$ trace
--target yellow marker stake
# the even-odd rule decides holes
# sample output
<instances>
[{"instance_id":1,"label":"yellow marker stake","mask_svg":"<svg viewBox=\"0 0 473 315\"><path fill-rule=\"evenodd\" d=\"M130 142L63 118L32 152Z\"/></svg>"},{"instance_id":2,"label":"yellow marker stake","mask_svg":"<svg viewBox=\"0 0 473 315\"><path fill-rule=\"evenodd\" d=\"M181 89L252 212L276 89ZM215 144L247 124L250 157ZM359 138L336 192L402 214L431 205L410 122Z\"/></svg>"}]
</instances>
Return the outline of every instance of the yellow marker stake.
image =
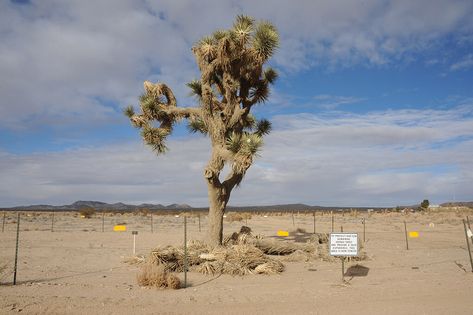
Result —
<instances>
[{"instance_id":1,"label":"yellow marker stake","mask_svg":"<svg viewBox=\"0 0 473 315\"><path fill-rule=\"evenodd\" d=\"M278 230L277 233L278 236L286 237L289 236L289 232L288 231Z\"/></svg>"},{"instance_id":2,"label":"yellow marker stake","mask_svg":"<svg viewBox=\"0 0 473 315\"><path fill-rule=\"evenodd\" d=\"M124 225L115 225L113 229L115 231L119 232L126 231L126 226Z\"/></svg>"},{"instance_id":3,"label":"yellow marker stake","mask_svg":"<svg viewBox=\"0 0 473 315\"><path fill-rule=\"evenodd\" d=\"M409 237L412 238L417 238L419 237L419 233L415 231L411 231L410 233L409 231Z\"/></svg>"}]
</instances>

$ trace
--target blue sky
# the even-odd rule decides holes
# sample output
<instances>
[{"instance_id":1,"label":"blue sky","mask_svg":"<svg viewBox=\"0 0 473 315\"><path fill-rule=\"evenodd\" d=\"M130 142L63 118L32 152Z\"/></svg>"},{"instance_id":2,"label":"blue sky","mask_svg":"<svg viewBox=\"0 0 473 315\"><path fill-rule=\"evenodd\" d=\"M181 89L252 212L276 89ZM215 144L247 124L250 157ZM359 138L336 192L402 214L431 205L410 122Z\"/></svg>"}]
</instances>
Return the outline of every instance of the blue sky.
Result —
<instances>
[{"instance_id":1,"label":"blue sky","mask_svg":"<svg viewBox=\"0 0 473 315\"><path fill-rule=\"evenodd\" d=\"M313 205L368 206L391 206L419 203L423 198L435 203L456 200L473 200L473 19L473 3L469 1L275 1L269 6L263 1L36 1L1 1L0 6L0 196L1 206L28 204L67 204L79 199L118 202L188 203L197 207L207 205L207 193L202 171L209 155L209 140L188 133L182 124L169 140L169 155L156 157L142 142L120 110L128 104L136 105L144 80L165 82L173 89L181 106L195 105L184 84L199 76L190 48L199 38L220 28L228 28L238 13L272 21L281 33L281 46L270 63L281 73L267 104L255 107L255 115L273 120L274 131L266 138L262 155L250 169L241 187L233 193L230 205L258 205L301 202Z\"/></svg>"}]
</instances>

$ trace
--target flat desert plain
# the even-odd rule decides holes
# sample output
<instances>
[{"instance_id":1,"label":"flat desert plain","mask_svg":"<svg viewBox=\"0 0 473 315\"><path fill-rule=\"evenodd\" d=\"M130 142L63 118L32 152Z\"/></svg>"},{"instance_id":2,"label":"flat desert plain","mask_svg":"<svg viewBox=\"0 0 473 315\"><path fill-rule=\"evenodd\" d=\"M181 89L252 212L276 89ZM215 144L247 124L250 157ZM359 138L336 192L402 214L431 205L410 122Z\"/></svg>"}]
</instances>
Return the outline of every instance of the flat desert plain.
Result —
<instances>
[{"instance_id":1,"label":"flat desert plain","mask_svg":"<svg viewBox=\"0 0 473 315\"><path fill-rule=\"evenodd\" d=\"M238 276L222 275L208 276L189 271L187 289L169 290L139 287L136 279L140 265L126 263L127 258L133 257L133 231L138 231L136 238L136 255L147 255L154 247L168 245L183 245L183 216L116 214L96 214L90 219L80 218L77 213L56 213L53 220L51 213L21 213L18 259L17 285L12 286L16 233L16 213L7 212L4 231L1 235L0 263L3 268L0 289L0 314L24 313L29 314L417 314L473 314L473 281L462 218L473 217L472 210L449 209L444 211L421 213L356 213L335 214L333 230L358 233L359 242L364 243L362 217L366 219L366 232L364 246L369 260L346 262L346 270L360 270L364 272L348 272L342 282L341 260L285 262L286 270L278 275L258 275ZM312 234L314 227L313 214L297 213L293 214L253 214L247 222L225 222L224 233L238 231L242 225L248 225L254 233L274 237L278 230L292 231L299 228ZM206 217L202 214L200 232L197 215L187 219L187 239L204 239L207 226ZM316 232L329 233L332 228L331 215L317 213L315 220ZM404 220L409 231L418 232L418 238L408 238L410 250L406 249ZM127 232L113 232L113 226L122 223L127 225ZM178 274L182 281L185 275Z\"/></svg>"}]
</instances>

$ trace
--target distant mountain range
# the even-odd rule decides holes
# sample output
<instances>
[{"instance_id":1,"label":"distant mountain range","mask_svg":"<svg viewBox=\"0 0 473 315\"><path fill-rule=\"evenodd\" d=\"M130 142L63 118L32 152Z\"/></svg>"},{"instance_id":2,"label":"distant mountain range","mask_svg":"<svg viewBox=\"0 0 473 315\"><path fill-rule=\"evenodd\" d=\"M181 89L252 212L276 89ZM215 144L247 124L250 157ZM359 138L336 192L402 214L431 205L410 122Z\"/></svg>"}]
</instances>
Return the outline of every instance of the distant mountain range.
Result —
<instances>
[{"instance_id":1,"label":"distant mountain range","mask_svg":"<svg viewBox=\"0 0 473 315\"><path fill-rule=\"evenodd\" d=\"M21 206L6 208L0 208L0 210L17 211L17 210L32 211L77 211L86 208L92 208L99 211L131 211L147 209L153 211L184 211L188 210L199 211L207 210L209 208L200 207L194 208L187 204L171 204L166 206L161 204L150 204L146 203L138 205L125 204L120 202L111 204L98 201L77 201L69 205L56 206L48 205L37 205ZM345 210L354 209L364 211L370 209L377 210L386 209L383 207L334 207L312 206L300 204L288 204L264 206L246 206L240 207L228 206L226 210L235 211L316 211ZM460 206L473 207L473 202L447 202L440 205L446 207ZM418 206L407 206L407 208L417 208Z\"/></svg>"},{"instance_id":2,"label":"distant mountain range","mask_svg":"<svg viewBox=\"0 0 473 315\"><path fill-rule=\"evenodd\" d=\"M96 210L121 211L130 211L143 209L156 210L181 210L193 208L186 204L172 204L167 206L160 204L147 204L133 205L125 204L120 202L111 204L103 202L97 201L77 201L69 205L56 206L48 205L36 205L22 206L7 208L3 208L3 210L11 210L52 211L56 210L61 211L75 211L80 210L86 208L92 208Z\"/></svg>"},{"instance_id":3,"label":"distant mountain range","mask_svg":"<svg viewBox=\"0 0 473 315\"><path fill-rule=\"evenodd\" d=\"M172 204L168 205L156 204L150 204L146 203L138 205L132 205L119 202L111 204L98 201L77 201L69 205L56 206L48 205L38 205L20 206L8 208L0 208L2 210L6 210L15 211L19 210L30 211L75 211L87 208L92 208L98 211L133 211L146 209L153 211L183 211L187 210L200 211L207 210L208 208L199 207L195 208L187 204ZM226 210L237 211L317 211L343 209L351 209L349 208L312 206L304 204L284 204L282 205L258 206L248 206L240 207L228 206ZM369 209L367 208L357 208L360 209Z\"/></svg>"}]
</instances>

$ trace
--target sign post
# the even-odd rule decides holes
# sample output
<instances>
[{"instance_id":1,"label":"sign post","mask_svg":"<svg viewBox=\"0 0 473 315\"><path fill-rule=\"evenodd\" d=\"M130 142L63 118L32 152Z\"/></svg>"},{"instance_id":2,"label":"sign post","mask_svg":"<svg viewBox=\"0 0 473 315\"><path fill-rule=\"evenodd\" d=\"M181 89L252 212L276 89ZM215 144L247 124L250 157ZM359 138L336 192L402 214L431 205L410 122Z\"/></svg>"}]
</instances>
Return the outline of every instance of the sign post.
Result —
<instances>
[{"instance_id":1,"label":"sign post","mask_svg":"<svg viewBox=\"0 0 473 315\"><path fill-rule=\"evenodd\" d=\"M314 210L313 215L313 234L316 234L316 215Z\"/></svg>"},{"instance_id":2,"label":"sign post","mask_svg":"<svg viewBox=\"0 0 473 315\"><path fill-rule=\"evenodd\" d=\"M358 256L358 234L354 233L330 233L330 256L341 257L342 267L342 281L344 280L344 276L345 272L344 267L344 261L345 257L351 257Z\"/></svg>"},{"instance_id":3,"label":"sign post","mask_svg":"<svg viewBox=\"0 0 473 315\"><path fill-rule=\"evenodd\" d=\"M467 224L469 231L471 232L471 228L469 218L470 217L466 216ZM470 233L470 236L469 234L472 243L473 245L473 233Z\"/></svg>"},{"instance_id":4,"label":"sign post","mask_svg":"<svg viewBox=\"0 0 473 315\"><path fill-rule=\"evenodd\" d=\"M198 215L198 220L199 232L201 232L201 218L199 213Z\"/></svg>"},{"instance_id":5,"label":"sign post","mask_svg":"<svg viewBox=\"0 0 473 315\"><path fill-rule=\"evenodd\" d=\"M153 220L153 213L151 213L150 219L151 223L150 221L151 229L151 233L154 233Z\"/></svg>"},{"instance_id":6,"label":"sign post","mask_svg":"<svg viewBox=\"0 0 473 315\"><path fill-rule=\"evenodd\" d=\"M471 237L473 233L472 233L470 229L467 229L467 225L465 221L465 219L463 219L463 223L464 227L466 240L468 252L469 254L470 263L472 272L473 272L473 261L470 246L469 241L469 237Z\"/></svg>"},{"instance_id":7,"label":"sign post","mask_svg":"<svg viewBox=\"0 0 473 315\"><path fill-rule=\"evenodd\" d=\"M331 211L331 231L333 234L334 230L334 220L333 211Z\"/></svg>"},{"instance_id":8,"label":"sign post","mask_svg":"<svg viewBox=\"0 0 473 315\"><path fill-rule=\"evenodd\" d=\"M135 255L136 251L136 236L138 233L138 231L132 231L133 239L133 255Z\"/></svg>"}]
</instances>

